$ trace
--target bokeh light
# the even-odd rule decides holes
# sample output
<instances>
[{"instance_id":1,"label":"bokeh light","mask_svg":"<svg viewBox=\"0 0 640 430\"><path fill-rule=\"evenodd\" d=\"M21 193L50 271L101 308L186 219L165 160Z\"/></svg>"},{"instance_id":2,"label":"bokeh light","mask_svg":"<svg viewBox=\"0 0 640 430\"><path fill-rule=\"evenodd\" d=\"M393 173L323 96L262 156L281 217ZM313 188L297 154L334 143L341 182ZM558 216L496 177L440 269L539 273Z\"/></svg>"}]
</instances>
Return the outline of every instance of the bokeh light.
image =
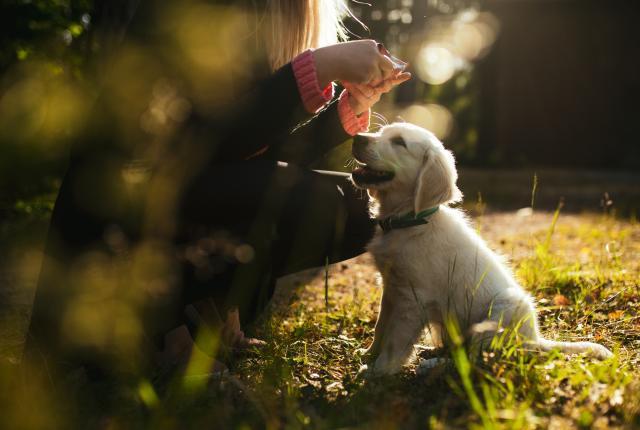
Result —
<instances>
[{"instance_id":1,"label":"bokeh light","mask_svg":"<svg viewBox=\"0 0 640 430\"><path fill-rule=\"evenodd\" d=\"M60 74L55 70L51 74L50 65L35 63L15 71L14 80L0 96L0 137L15 142L26 142L31 145L35 145L42 149L59 150L51 145L59 144L70 136L81 126L85 117L87 106L87 99L77 84L67 77Z\"/></svg>"},{"instance_id":2,"label":"bokeh light","mask_svg":"<svg viewBox=\"0 0 640 430\"><path fill-rule=\"evenodd\" d=\"M453 16L445 15L434 17L429 24L429 29L426 33L421 45L416 54L415 66L418 77L428 84L437 85L443 84L453 77L457 71L470 67L471 63L486 55L498 35L499 27L497 19L489 12L480 12L475 9L467 9Z\"/></svg>"},{"instance_id":3,"label":"bokeh light","mask_svg":"<svg viewBox=\"0 0 640 430\"><path fill-rule=\"evenodd\" d=\"M431 131L440 139L445 139L450 133L453 127L453 117L450 111L443 106L436 104L428 104L424 105L418 104L414 104L401 111L399 116L405 121L423 127Z\"/></svg>"},{"instance_id":4,"label":"bokeh light","mask_svg":"<svg viewBox=\"0 0 640 430\"><path fill-rule=\"evenodd\" d=\"M429 43L420 50L417 57L416 65L416 69L419 77L424 81L431 84L436 85L442 84L450 79L459 66L459 61L449 48L443 45L436 43Z\"/></svg>"}]
</instances>

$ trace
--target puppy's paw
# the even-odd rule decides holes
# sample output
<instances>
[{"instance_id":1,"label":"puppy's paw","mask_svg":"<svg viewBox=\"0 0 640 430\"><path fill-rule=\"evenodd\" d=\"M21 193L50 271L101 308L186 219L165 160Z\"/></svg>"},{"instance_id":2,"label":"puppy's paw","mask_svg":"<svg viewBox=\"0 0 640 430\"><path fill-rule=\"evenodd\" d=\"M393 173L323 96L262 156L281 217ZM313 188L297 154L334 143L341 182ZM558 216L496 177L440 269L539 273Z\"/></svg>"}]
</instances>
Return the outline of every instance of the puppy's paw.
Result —
<instances>
[{"instance_id":1,"label":"puppy's paw","mask_svg":"<svg viewBox=\"0 0 640 430\"><path fill-rule=\"evenodd\" d=\"M372 372L378 377L395 375L401 371L403 366L403 363L397 360L391 360L387 359L384 355L380 355L375 361L375 362L371 368Z\"/></svg>"},{"instance_id":2,"label":"puppy's paw","mask_svg":"<svg viewBox=\"0 0 640 430\"><path fill-rule=\"evenodd\" d=\"M373 381L391 374L385 372L377 371L376 370L374 365L367 365L365 364L360 367L357 374L356 379L366 382L373 382Z\"/></svg>"},{"instance_id":3,"label":"puppy's paw","mask_svg":"<svg viewBox=\"0 0 640 430\"><path fill-rule=\"evenodd\" d=\"M356 379L363 379L367 380L373 378L371 377L375 376L373 371L368 365L364 364L364 365L360 366L356 376Z\"/></svg>"},{"instance_id":4,"label":"puppy's paw","mask_svg":"<svg viewBox=\"0 0 640 430\"><path fill-rule=\"evenodd\" d=\"M419 375L424 375L430 373L433 369L438 367L445 366L450 361L446 358L440 357L435 357L427 359L421 359L418 364L416 368L416 373Z\"/></svg>"}]
</instances>

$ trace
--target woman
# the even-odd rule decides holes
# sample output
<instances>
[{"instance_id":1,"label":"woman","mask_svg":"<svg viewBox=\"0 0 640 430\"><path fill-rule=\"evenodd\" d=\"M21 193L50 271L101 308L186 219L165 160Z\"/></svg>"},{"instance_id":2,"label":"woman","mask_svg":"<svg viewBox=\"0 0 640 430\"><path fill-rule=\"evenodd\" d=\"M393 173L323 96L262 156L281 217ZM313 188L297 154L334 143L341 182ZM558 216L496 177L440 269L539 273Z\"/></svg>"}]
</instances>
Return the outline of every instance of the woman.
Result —
<instances>
[{"instance_id":1,"label":"woman","mask_svg":"<svg viewBox=\"0 0 640 430\"><path fill-rule=\"evenodd\" d=\"M186 322L195 338L203 327L213 328L214 339L226 320L225 340L231 345L246 344L238 325L254 320L272 295L277 276L350 258L362 253L373 232L366 199L354 191L343 175L316 173L307 167L330 149L369 127L369 111L381 94L409 78L371 41L340 42L346 34L339 20L346 10L340 0L275 0L234 4L145 0L132 9L129 5L112 10L119 2L104 2L103 16L119 16L130 24L112 27L97 38L110 51L98 61L100 95L82 138L76 141L53 214L47 248L27 343L26 362L55 374L83 364L88 372L148 372L150 351L159 348L161 363L178 361ZM346 89L334 101L334 82L340 82ZM213 355L218 345L208 346Z\"/></svg>"}]
</instances>

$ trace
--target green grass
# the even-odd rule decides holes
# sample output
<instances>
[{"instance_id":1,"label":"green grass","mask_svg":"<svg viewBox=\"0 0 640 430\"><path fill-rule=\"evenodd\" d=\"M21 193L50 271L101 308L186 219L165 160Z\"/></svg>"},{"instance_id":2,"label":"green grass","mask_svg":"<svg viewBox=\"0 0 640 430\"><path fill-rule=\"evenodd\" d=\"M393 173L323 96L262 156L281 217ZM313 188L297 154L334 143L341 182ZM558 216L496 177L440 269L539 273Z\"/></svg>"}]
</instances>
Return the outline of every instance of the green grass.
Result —
<instances>
[{"instance_id":1,"label":"green grass","mask_svg":"<svg viewBox=\"0 0 640 430\"><path fill-rule=\"evenodd\" d=\"M566 215L559 213L518 216L514 214L483 214L476 221L482 235L511 261L517 277L538 302L539 319L545 337L563 340L593 340L615 350L615 358L602 362L579 356L568 357L558 353L541 354L523 352L514 341L499 343L495 351L471 354L454 334L448 351L423 350L421 356L443 355L451 359L422 375L410 364L400 375L370 380L356 377L363 362L357 351L371 343L381 291L377 274L368 255L328 268L328 280L323 270L289 277L283 281L267 316L255 327L256 335L268 341L267 349L235 358L230 376L210 381L198 377L175 381L165 386L155 386L142 379L117 388L121 402L107 421L112 428L146 426L150 428L276 428L299 429L369 428L390 429L423 428L640 428L640 224L602 215ZM38 412L39 424L66 419L55 412L65 401L48 399L49 408ZM23 415L29 408L14 408L9 422L28 422Z\"/></svg>"},{"instance_id":2,"label":"green grass","mask_svg":"<svg viewBox=\"0 0 640 430\"><path fill-rule=\"evenodd\" d=\"M640 306L639 275L640 227L634 222L623 222L609 217L589 215L564 217L558 213L522 218L511 216L511 224L529 223L526 234L487 237L513 259L517 277L538 300L541 325L546 336L555 339L591 340L603 343L616 351L616 358L603 362L552 353L548 355L524 353L508 341L495 352L470 356L460 341L448 352L454 361L425 375L417 375L410 365L401 376L366 382L353 380L362 362L355 351L371 342L379 291L375 286L375 277L365 257L346 268L333 267L330 279L331 310L327 313L322 307L322 279L315 279L287 306L279 306L261 334L270 341L271 349L238 364L238 373L247 376L262 390L283 396L279 410L285 423L291 423L303 416L313 427L332 428L355 426L390 428L422 427L428 425L494 428L546 428L551 424L566 427L613 427L640 423L637 410L640 400L636 385L640 340ZM504 218L487 216L482 221L484 225L504 222ZM280 377L268 374L276 367Z\"/></svg>"}]
</instances>

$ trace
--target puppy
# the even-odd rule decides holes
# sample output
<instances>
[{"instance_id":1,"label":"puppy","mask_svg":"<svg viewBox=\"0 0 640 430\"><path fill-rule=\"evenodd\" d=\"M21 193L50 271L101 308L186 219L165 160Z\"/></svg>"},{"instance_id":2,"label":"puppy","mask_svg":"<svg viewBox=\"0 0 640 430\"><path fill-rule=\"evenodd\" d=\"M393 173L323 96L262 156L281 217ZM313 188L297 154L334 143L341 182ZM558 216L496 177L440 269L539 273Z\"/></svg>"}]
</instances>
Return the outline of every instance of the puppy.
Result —
<instances>
[{"instance_id":1,"label":"puppy","mask_svg":"<svg viewBox=\"0 0 640 430\"><path fill-rule=\"evenodd\" d=\"M522 339L526 347L546 351L556 348L567 353L587 353L603 360L613 354L601 345L588 342L557 342L541 338L533 300L516 281L511 271L498 255L492 251L470 226L462 211L447 206L462 199L462 195L456 185L457 175L453 156L431 132L410 124L398 123L383 127L378 133L356 135L352 152L359 165L352 173L352 181L356 187L367 190L374 202L372 213L377 218L381 228L368 247L383 278L383 294L373 342L367 351L374 365L368 369L376 374L392 374L398 372L408 359L421 334L428 328L434 343L442 343L446 322L455 321L462 333L470 335L472 343L487 348L494 336L506 330Z\"/></svg>"}]
</instances>

